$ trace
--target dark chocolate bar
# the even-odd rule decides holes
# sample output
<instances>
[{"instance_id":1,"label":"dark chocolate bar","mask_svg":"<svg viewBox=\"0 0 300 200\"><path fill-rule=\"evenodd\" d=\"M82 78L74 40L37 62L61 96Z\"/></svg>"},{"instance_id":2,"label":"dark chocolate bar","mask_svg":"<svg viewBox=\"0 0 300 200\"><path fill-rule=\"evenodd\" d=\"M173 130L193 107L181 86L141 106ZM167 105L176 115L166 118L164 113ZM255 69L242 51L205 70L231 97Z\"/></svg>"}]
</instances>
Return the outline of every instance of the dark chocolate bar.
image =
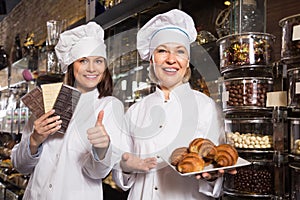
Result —
<instances>
[{"instance_id":1,"label":"dark chocolate bar","mask_svg":"<svg viewBox=\"0 0 300 200\"><path fill-rule=\"evenodd\" d=\"M41 117L44 113L44 107L42 91L39 87L36 87L33 89L28 93L21 98L21 100L29 109L33 114L37 118Z\"/></svg>"},{"instance_id":2,"label":"dark chocolate bar","mask_svg":"<svg viewBox=\"0 0 300 200\"><path fill-rule=\"evenodd\" d=\"M64 134L66 131L68 127L70 121L74 112L78 102L81 95L81 92L75 88L72 87L67 85L63 84L57 98L55 103L54 104L53 108L55 111L54 115L58 115L61 117L62 123L62 127L56 132Z\"/></svg>"}]
</instances>

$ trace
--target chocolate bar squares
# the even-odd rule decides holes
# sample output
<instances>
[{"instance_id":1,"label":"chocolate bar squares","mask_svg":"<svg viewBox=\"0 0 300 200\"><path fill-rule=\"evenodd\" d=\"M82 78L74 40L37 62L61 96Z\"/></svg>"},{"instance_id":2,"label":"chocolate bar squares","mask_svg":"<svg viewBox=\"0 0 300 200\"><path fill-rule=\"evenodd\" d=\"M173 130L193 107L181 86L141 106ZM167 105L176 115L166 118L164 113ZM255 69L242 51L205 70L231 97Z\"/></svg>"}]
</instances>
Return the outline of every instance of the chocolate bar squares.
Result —
<instances>
[{"instance_id":1,"label":"chocolate bar squares","mask_svg":"<svg viewBox=\"0 0 300 200\"><path fill-rule=\"evenodd\" d=\"M61 84L62 85L53 84L53 87L60 87L59 92L55 94L50 91L47 91L47 89L52 87L52 84L45 84L45 91L38 87L36 87L29 92L21 98L22 102L26 105L35 116L37 118L41 117L45 112L44 97L48 97L50 93L52 94L53 102L54 102L53 109L55 109L54 115L60 115L62 122L62 126L58 132L64 134L67 129L78 102L81 95L81 92L75 88L67 85ZM47 95L43 95L43 92L47 93ZM50 106L49 109L52 109Z\"/></svg>"},{"instance_id":2,"label":"chocolate bar squares","mask_svg":"<svg viewBox=\"0 0 300 200\"><path fill-rule=\"evenodd\" d=\"M44 113L44 107L42 91L39 87L36 87L33 89L28 93L21 98L21 101L26 105L36 118L37 118L41 117Z\"/></svg>"},{"instance_id":3,"label":"chocolate bar squares","mask_svg":"<svg viewBox=\"0 0 300 200\"><path fill-rule=\"evenodd\" d=\"M68 127L70 121L74 112L78 102L81 95L81 92L75 88L63 84L58 95L53 107L55 111L54 115L58 115L61 117L62 123L62 127L56 132L64 134L66 131Z\"/></svg>"}]
</instances>

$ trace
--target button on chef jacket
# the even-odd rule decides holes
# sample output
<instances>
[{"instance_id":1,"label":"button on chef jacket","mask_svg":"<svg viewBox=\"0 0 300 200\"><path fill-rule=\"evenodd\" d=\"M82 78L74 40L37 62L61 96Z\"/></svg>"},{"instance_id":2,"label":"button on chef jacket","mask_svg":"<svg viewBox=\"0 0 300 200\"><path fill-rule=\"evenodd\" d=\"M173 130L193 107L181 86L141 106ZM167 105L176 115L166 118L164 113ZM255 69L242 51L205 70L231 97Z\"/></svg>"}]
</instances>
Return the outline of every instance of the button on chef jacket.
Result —
<instances>
[{"instance_id":1,"label":"button on chef jacket","mask_svg":"<svg viewBox=\"0 0 300 200\"><path fill-rule=\"evenodd\" d=\"M158 161L158 166L148 173L140 173L124 174L118 169L113 170L113 177L116 183L124 190L130 189L129 200L196 200L213 199L219 196L221 192L223 178L219 178L213 182L209 182L205 180L196 180L195 176L185 177L181 176L164 161L168 159L175 148L180 147L187 146L193 139L198 137L207 138L217 145L224 142L225 137L223 124L220 110L213 100L202 93L191 89L189 84L185 83L177 87L171 91L169 100L165 101L163 92L158 87L157 90L129 108L125 116L127 123L130 137L126 137L130 151L143 158L151 156L159 156Z\"/></svg>"},{"instance_id":2,"label":"button on chef jacket","mask_svg":"<svg viewBox=\"0 0 300 200\"><path fill-rule=\"evenodd\" d=\"M97 89L90 92L82 94L68 128L65 134L56 133L50 136L41 146L36 155L31 155L29 148L29 138L31 131L29 123L27 129L23 131L21 142L12 149L12 161L15 168L20 172L26 174L31 174L29 182L22 200L99 200L103 199L102 179L108 175L114 163L118 157L112 147L119 135L117 135L120 131L120 120L122 120L124 111L122 103L114 97L105 97L98 99L99 94ZM104 159L100 161L93 152L92 147L87 138L87 129L95 126L96 119L100 110L104 110L104 116L103 123L107 132L110 136L111 144L107 153Z\"/></svg>"}]
</instances>

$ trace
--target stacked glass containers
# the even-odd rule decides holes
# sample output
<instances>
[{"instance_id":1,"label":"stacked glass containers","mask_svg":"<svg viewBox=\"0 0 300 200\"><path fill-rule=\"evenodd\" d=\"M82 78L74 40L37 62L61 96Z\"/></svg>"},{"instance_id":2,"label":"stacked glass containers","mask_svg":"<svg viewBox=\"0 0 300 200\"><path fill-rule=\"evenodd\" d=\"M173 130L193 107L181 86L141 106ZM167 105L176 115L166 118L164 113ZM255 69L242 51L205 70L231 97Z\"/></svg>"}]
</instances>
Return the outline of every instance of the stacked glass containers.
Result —
<instances>
[{"instance_id":1,"label":"stacked glass containers","mask_svg":"<svg viewBox=\"0 0 300 200\"><path fill-rule=\"evenodd\" d=\"M60 74L61 72L60 65L59 67L58 61L56 56L54 47L55 47L59 39L59 36L63 29L65 25L65 21L62 21L50 20L46 22L47 28L47 37L46 41L47 49L47 64L46 69L47 73L52 74Z\"/></svg>"},{"instance_id":2,"label":"stacked glass containers","mask_svg":"<svg viewBox=\"0 0 300 200\"><path fill-rule=\"evenodd\" d=\"M264 0L232 0L231 3L230 29L232 34L238 34L248 32L265 32L266 28L265 24L266 20L265 14L266 10L266 1Z\"/></svg>"},{"instance_id":3,"label":"stacked glass containers","mask_svg":"<svg viewBox=\"0 0 300 200\"><path fill-rule=\"evenodd\" d=\"M67 23L66 25L66 20L50 20L46 22L47 29L46 48L46 70L41 70L39 71L39 75L36 82L38 86L39 85L49 83L62 82L63 80L63 74L55 52L55 47L59 39L59 35L66 29Z\"/></svg>"},{"instance_id":4,"label":"stacked glass containers","mask_svg":"<svg viewBox=\"0 0 300 200\"><path fill-rule=\"evenodd\" d=\"M268 107L268 96L274 92L273 73L273 62L274 64L273 49L275 40L274 36L265 32L265 0L236 0L231 2L232 7L231 18L231 35L224 36L217 41L220 51L220 69L223 79L221 86L223 111L225 115L225 128L227 143L233 145L239 151L239 156L251 162L249 166L237 168L237 175L225 174L224 190L226 199L245 199L249 198L253 199L258 198L271 199L279 193L275 181L277 176L276 173L281 173L273 159L273 155L278 145L277 141L273 134L276 127L274 127L274 116L272 107Z\"/></svg>"},{"instance_id":5,"label":"stacked glass containers","mask_svg":"<svg viewBox=\"0 0 300 200\"><path fill-rule=\"evenodd\" d=\"M291 192L290 190L291 198L289 199L300 199L300 178L300 128L300 89L300 14L287 17L279 21L279 24L282 29L281 59L282 63L284 63L287 67L287 78L288 100L288 126L289 144L290 174L291 179L290 180Z\"/></svg>"}]
</instances>

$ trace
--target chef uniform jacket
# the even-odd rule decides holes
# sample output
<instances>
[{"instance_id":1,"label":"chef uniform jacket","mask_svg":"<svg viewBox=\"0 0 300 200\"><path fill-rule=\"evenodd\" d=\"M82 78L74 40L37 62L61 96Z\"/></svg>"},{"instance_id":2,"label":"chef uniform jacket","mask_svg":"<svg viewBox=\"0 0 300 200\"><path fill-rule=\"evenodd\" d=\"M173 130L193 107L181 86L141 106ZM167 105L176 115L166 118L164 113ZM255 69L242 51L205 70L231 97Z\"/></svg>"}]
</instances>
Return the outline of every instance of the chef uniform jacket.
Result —
<instances>
[{"instance_id":1,"label":"chef uniform jacket","mask_svg":"<svg viewBox=\"0 0 300 200\"><path fill-rule=\"evenodd\" d=\"M31 155L29 145L33 122L27 126L27 130L24 130L21 141L13 148L11 157L14 167L21 173L26 174L30 174L30 178L23 199L28 200L99 200L103 199L102 181L109 173L118 156L114 151L113 147L119 136L120 128L120 120L122 120L124 111L122 103L114 97L104 97L98 99L99 94L97 89L90 92L82 94L76 108L67 130L65 134L56 133L48 137L41 145L36 155ZM95 126L97 116L100 110L104 110L104 116L103 123L111 141L110 146L104 159L100 161L99 160L87 138L87 129Z\"/></svg>"},{"instance_id":2,"label":"chef uniform jacket","mask_svg":"<svg viewBox=\"0 0 300 200\"><path fill-rule=\"evenodd\" d=\"M193 176L182 176L170 166L166 162L175 148L186 146L195 138L199 137L203 138L207 138L217 145L224 142L225 137L224 128L218 107L212 99L200 92L191 89L189 84L185 83L177 87L171 91L169 100L165 100L163 92L158 88L154 93L147 96L139 102L131 106L128 110L125 116L130 137L127 137L130 151L138 156L142 158L153 156L158 156L158 165L148 173L136 173L126 174L117 169L113 170L113 177L116 183L124 190L131 188L128 199L137 200L196 200L213 199L221 194L223 178L221 177L213 182L209 182L202 179L198 180Z\"/></svg>"}]
</instances>

